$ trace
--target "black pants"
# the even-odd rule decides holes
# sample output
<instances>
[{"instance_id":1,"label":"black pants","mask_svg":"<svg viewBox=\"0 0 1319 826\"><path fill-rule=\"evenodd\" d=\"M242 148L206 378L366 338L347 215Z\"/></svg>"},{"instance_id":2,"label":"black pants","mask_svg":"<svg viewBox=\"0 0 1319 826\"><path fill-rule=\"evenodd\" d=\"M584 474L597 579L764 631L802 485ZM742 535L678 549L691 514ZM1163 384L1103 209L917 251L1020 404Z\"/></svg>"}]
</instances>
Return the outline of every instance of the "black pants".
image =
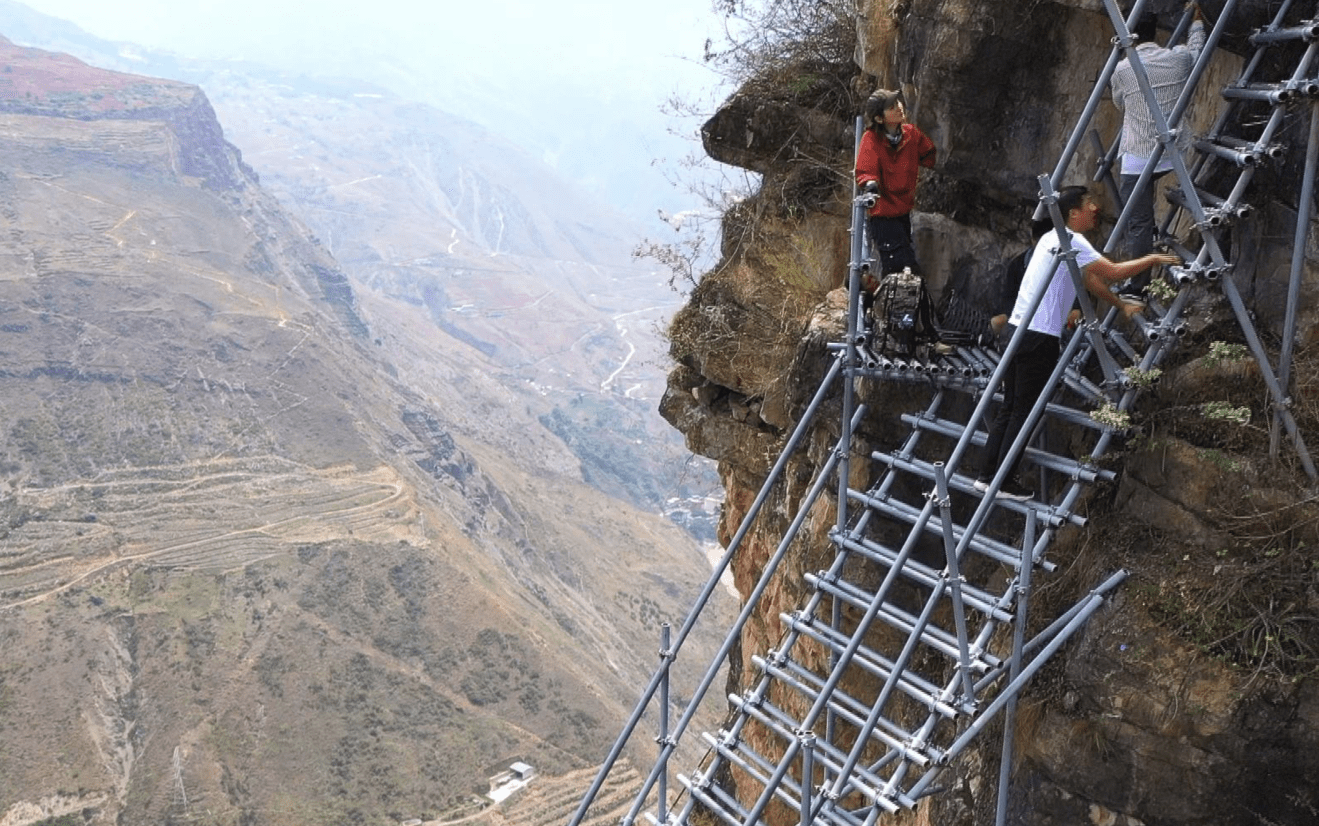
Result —
<instances>
[{"instance_id":1,"label":"black pants","mask_svg":"<svg viewBox=\"0 0 1319 826\"><path fill-rule=\"evenodd\" d=\"M1155 224L1154 195L1157 181L1167 172L1154 173L1140 197L1131 208L1124 235L1124 246L1127 259L1139 258L1153 251L1155 233ZM1120 179L1119 192L1124 205L1130 200L1140 176L1123 174ZM1151 271L1146 269L1131 277L1129 286L1133 289L1144 289L1151 281Z\"/></svg>"},{"instance_id":2,"label":"black pants","mask_svg":"<svg viewBox=\"0 0 1319 826\"><path fill-rule=\"evenodd\" d=\"M978 477L987 480L992 479L1006 457L1007 452L1021 431L1033 407L1046 387L1060 355L1060 338L1028 329L1013 359L1007 365L1003 386L1004 399L989 430ZM1015 477L1021 458L1020 454L1012 464L1007 478Z\"/></svg>"},{"instance_id":3,"label":"black pants","mask_svg":"<svg viewBox=\"0 0 1319 826\"><path fill-rule=\"evenodd\" d=\"M879 276L902 271L904 267L909 267L914 274L920 274L911 238L911 223L910 214L896 217L869 216L867 229L879 260Z\"/></svg>"}]
</instances>

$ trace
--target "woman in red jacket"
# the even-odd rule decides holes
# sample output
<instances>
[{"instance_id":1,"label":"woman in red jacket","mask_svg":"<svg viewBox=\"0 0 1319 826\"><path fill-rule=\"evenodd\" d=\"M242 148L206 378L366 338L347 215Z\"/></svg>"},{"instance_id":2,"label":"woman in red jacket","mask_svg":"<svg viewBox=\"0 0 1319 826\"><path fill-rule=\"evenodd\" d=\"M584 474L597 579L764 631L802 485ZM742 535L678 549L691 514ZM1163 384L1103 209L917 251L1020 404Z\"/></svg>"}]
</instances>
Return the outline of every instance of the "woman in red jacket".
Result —
<instances>
[{"instance_id":1,"label":"woman in red jacket","mask_svg":"<svg viewBox=\"0 0 1319 826\"><path fill-rule=\"evenodd\" d=\"M879 252L882 275L899 271L909 266L914 274L920 272L912 243L910 213L914 203L919 167L934 167L937 151L931 139L915 126L906 122L905 111L897 91L879 90L867 100L864 111L866 125L857 154L855 174L857 184L864 192L873 181L877 199L867 218L869 235Z\"/></svg>"}]
</instances>

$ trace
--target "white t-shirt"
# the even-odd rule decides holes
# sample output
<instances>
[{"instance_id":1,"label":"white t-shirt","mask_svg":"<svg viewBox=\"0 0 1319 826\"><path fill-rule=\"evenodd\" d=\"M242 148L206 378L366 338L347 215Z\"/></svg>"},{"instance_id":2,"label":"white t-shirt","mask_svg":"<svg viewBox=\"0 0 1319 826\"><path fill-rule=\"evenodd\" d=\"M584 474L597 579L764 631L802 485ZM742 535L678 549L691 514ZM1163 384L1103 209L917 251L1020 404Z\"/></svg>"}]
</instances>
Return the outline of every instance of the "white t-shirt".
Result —
<instances>
[{"instance_id":1,"label":"white t-shirt","mask_svg":"<svg viewBox=\"0 0 1319 826\"><path fill-rule=\"evenodd\" d=\"M1051 281L1037 310L1030 322L1028 329L1060 338L1068 314L1076 300L1076 290L1066 262L1055 258L1059 243L1056 229L1048 232L1041 237L1034 248L1008 322L1019 327L1024 321L1031 299L1041 283L1048 277ZM1102 257L1082 234L1069 231L1069 243L1077 252L1076 263L1082 269Z\"/></svg>"}]
</instances>

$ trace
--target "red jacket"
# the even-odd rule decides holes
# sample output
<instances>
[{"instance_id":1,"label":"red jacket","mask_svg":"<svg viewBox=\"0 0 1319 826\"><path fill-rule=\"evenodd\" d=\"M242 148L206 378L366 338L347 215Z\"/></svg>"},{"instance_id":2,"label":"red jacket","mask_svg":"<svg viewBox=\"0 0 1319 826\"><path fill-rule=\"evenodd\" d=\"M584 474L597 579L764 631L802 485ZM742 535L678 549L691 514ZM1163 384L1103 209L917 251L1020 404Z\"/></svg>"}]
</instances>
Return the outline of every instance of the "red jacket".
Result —
<instances>
[{"instance_id":1,"label":"red jacket","mask_svg":"<svg viewBox=\"0 0 1319 826\"><path fill-rule=\"evenodd\" d=\"M900 217L910 212L913 207L919 166L933 168L936 157L936 149L930 138L912 124L902 124L902 141L895 147L873 129L867 129L863 134L857 156L855 175L858 188L869 181L878 181L880 196L869 214L873 216Z\"/></svg>"}]
</instances>

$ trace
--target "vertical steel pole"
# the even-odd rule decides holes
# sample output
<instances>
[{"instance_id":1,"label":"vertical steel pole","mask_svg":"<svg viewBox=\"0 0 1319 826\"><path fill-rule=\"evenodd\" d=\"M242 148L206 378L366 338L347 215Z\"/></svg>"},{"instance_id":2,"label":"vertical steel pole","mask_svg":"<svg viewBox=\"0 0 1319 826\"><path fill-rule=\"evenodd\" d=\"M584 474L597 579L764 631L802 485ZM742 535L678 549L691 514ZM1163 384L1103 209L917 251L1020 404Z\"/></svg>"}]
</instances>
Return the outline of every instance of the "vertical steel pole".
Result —
<instances>
[{"instance_id":1,"label":"vertical steel pole","mask_svg":"<svg viewBox=\"0 0 1319 826\"><path fill-rule=\"evenodd\" d=\"M1009 668L1009 685L1020 675L1024 647L1032 571L1034 564L1033 551L1036 529L1036 515L1032 510L1027 517L1023 545L1023 562L1016 587L1018 591L1018 602L1015 621L1012 656ZM1017 695L1013 694L1005 707L1003 744L1002 749L995 826L1006 826L1008 796L1014 743L1015 716L1017 705Z\"/></svg>"},{"instance_id":2,"label":"vertical steel pole","mask_svg":"<svg viewBox=\"0 0 1319 826\"><path fill-rule=\"evenodd\" d=\"M812 820L813 796L814 754L816 736L808 730L799 730L796 735L801 744L802 756L802 774L800 784L800 820L801 826L810 826Z\"/></svg>"},{"instance_id":3,"label":"vertical steel pole","mask_svg":"<svg viewBox=\"0 0 1319 826\"><path fill-rule=\"evenodd\" d=\"M671 661L670 640L671 625L667 622L663 622L660 631L660 650L659 654L664 677L659 689L659 734L657 741L663 749L669 742L669 681L670 669L664 666ZM667 821L667 760L657 779L657 812L658 822L662 824Z\"/></svg>"},{"instance_id":4,"label":"vertical steel pole","mask_svg":"<svg viewBox=\"0 0 1319 826\"><path fill-rule=\"evenodd\" d=\"M851 420L855 402L855 369L860 362L858 344L861 333L859 320L861 283L865 265L866 245L865 228L867 210L858 195L854 173L852 186L853 200L850 250L851 254L848 277L848 297L847 339L844 360L843 406L839 446L839 488L837 506L837 527L840 532L846 529L847 513L847 492L850 476ZM863 117L857 117L854 126L854 170L863 132Z\"/></svg>"},{"instance_id":5,"label":"vertical steel pole","mask_svg":"<svg viewBox=\"0 0 1319 826\"><path fill-rule=\"evenodd\" d=\"M934 462L934 468L936 488L934 493L940 511L942 534L947 568L945 572L946 585L937 587L947 587L951 600L959 653L959 670L961 677L964 702L975 702L974 684L971 673L971 661L966 619L961 587L963 580L960 570L952 524L951 494L948 487L946 471L943 462Z\"/></svg>"},{"instance_id":6,"label":"vertical steel pole","mask_svg":"<svg viewBox=\"0 0 1319 826\"><path fill-rule=\"evenodd\" d=\"M847 507L850 484L850 458L852 437L852 414L855 404L855 369L860 362L857 345L863 335L860 298L863 276L868 270L867 209L859 194L854 173L852 187L853 204L850 237L850 259L848 285L847 349L844 358L844 392L840 440L838 450L839 481L837 498L836 529L840 536L847 530L848 511ZM854 123L854 169L865 127L864 118L858 115ZM835 724L834 713L831 708L826 714L825 724L826 742L832 742ZM831 607L831 627L838 628L841 624L841 605L835 597ZM831 650L830 657L831 671L837 664L837 653Z\"/></svg>"},{"instance_id":7,"label":"vertical steel pole","mask_svg":"<svg viewBox=\"0 0 1319 826\"><path fill-rule=\"evenodd\" d=\"M1284 403L1291 402L1289 388L1299 299L1313 207L1315 177L1319 170L1319 102L1311 102L1310 125L1300 199L1297 206L1297 215L1279 366L1279 384L1284 395ZM1278 453L1280 417L1275 411L1270 432L1271 455L1276 458Z\"/></svg>"}]
</instances>

